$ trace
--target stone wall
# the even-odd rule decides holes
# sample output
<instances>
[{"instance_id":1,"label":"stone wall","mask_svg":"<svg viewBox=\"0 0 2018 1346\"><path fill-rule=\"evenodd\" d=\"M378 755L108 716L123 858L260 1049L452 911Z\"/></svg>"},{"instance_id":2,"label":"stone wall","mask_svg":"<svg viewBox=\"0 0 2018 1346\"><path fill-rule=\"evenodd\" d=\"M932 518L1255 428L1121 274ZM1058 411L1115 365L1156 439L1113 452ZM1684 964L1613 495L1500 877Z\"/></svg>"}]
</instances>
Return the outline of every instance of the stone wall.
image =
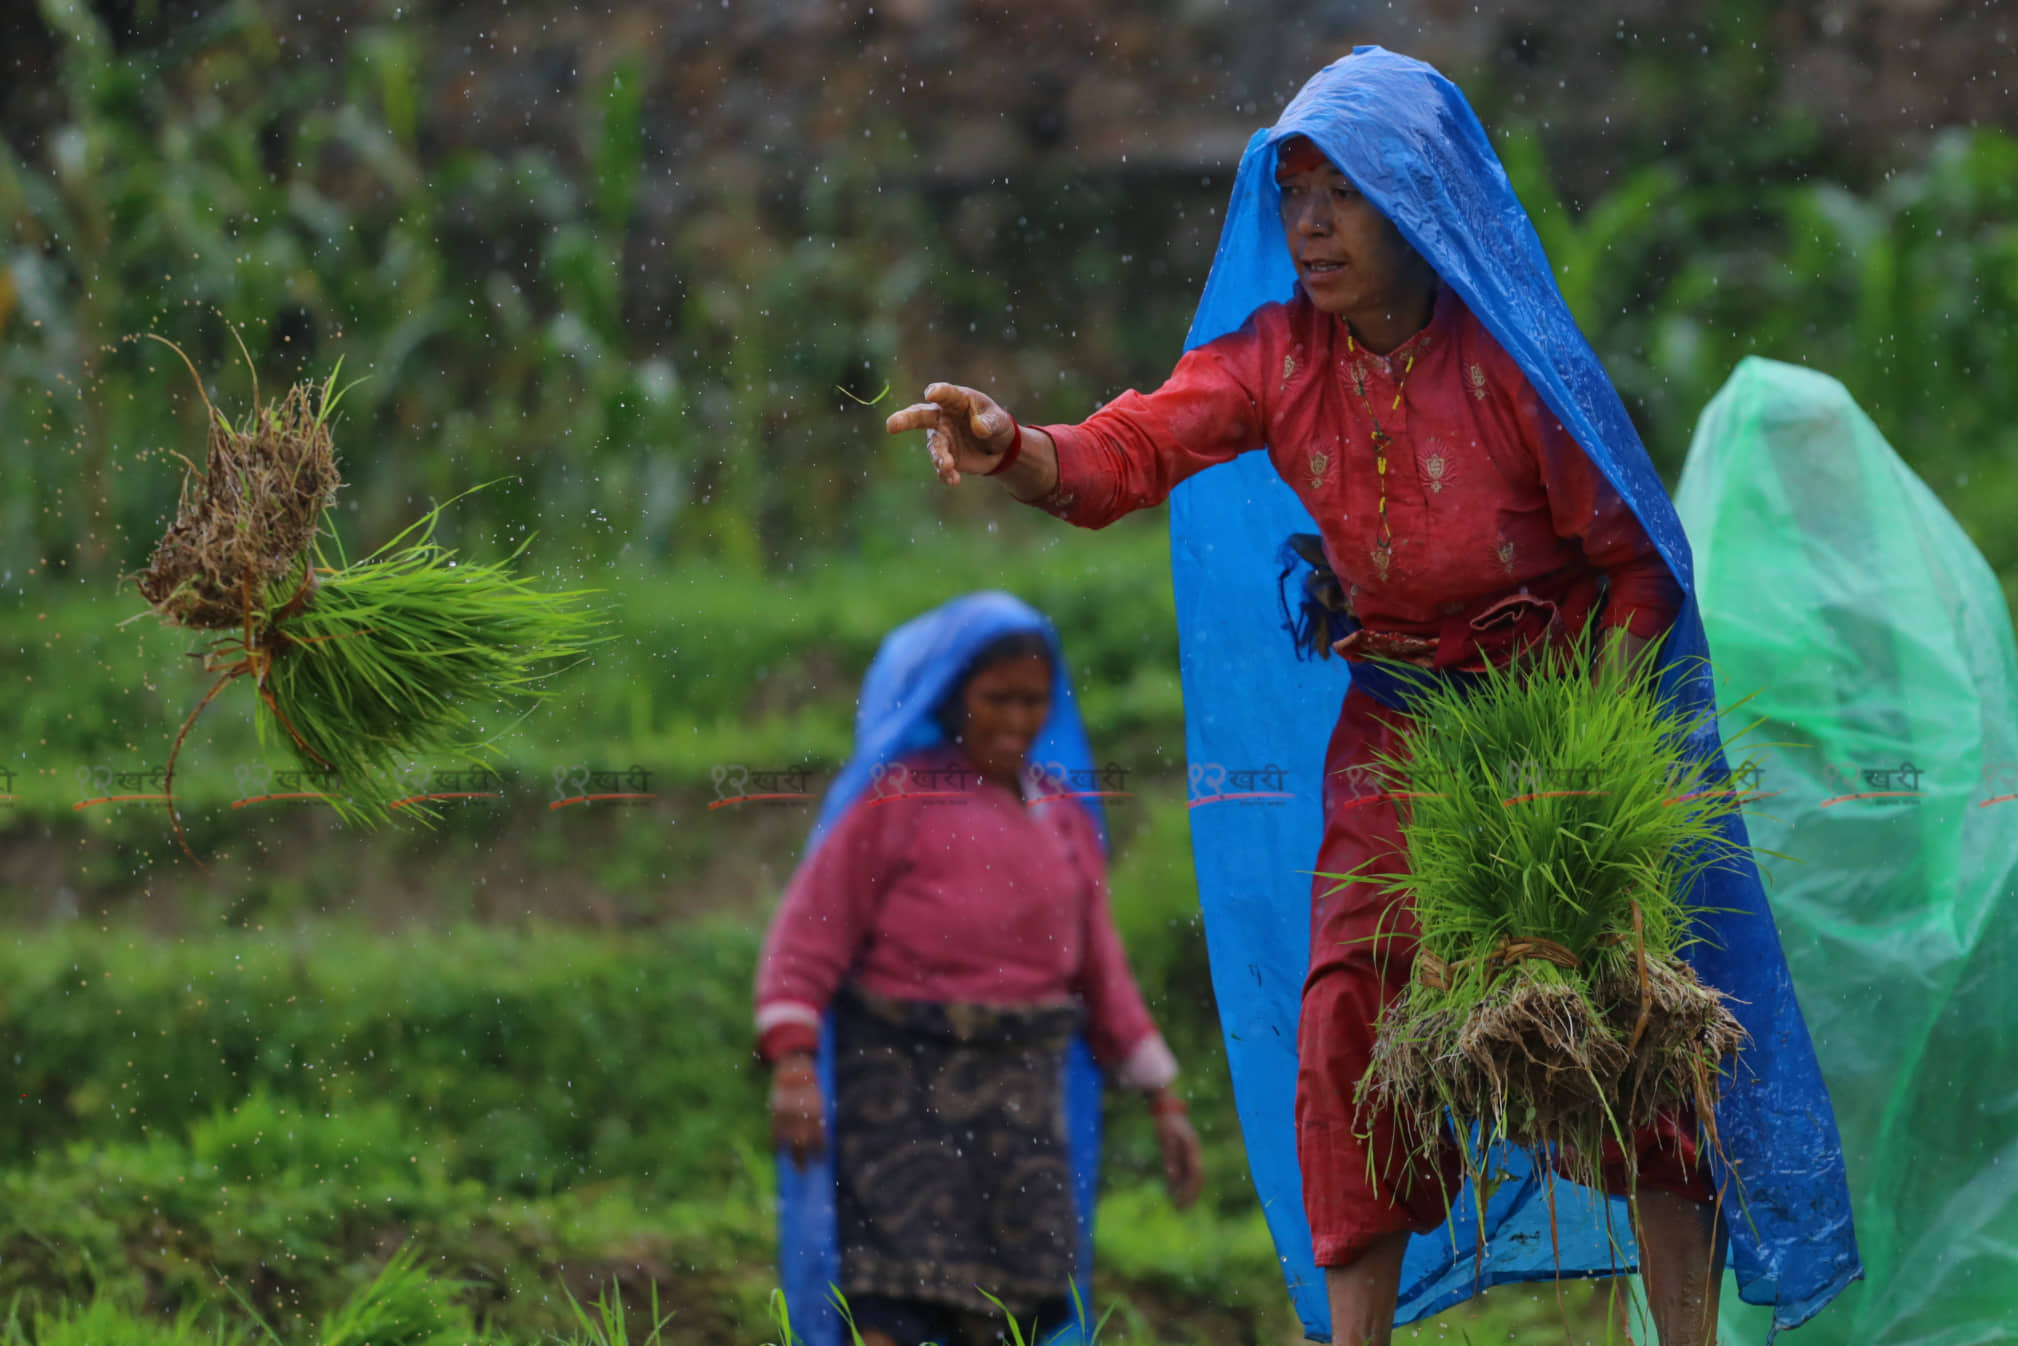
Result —
<instances>
[{"instance_id":1,"label":"stone wall","mask_svg":"<svg viewBox=\"0 0 2018 1346\"><path fill-rule=\"evenodd\" d=\"M674 178L750 153L802 159L876 127L903 130L929 176L984 181L1060 165L1097 172L1221 169L1313 69L1359 42L1378 42L1428 58L1463 83L1487 118L1529 118L1567 149L1561 171L1574 188L1601 182L1603 147L1644 152L1721 120L1805 117L1816 125L1831 162L1872 173L1896 164L1934 126L1982 123L2018 130L2012 87L2018 14L2002 0L1604 0L1574 5L1556 0L1264 0L618 0L598 6L503 0L368 0L355 6L286 6L263 0L99 0L124 41L151 41L242 10L256 15L300 61L328 61L350 31L394 21L426 31L430 137L438 144L572 143L573 101L584 84L623 59L640 60L648 84L657 165ZM15 146L31 151L51 116L54 43L34 4L15 4L0 14L0 116Z\"/></svg>"},{"instance_id":2,"label":"stone wall","mask_svg":"<svg viewBox=\"0 0 2018 1346\"><path fill-rule=\"evenodd\" d=\"M1733 121L1810 120L1828 164L1876 173L1903 160L1933 126L1984 123L2018 130L2018 102L2011 93L2018 15L1997 0L1824 0L1820 3L1736 3L1707 0L1517 0L1494 6L1451 0L1309 0L1260 4L1207 0L745 0L613 5L603 14L520 4L420 0L423 18L436 32L435 124L444 136L496 143L538 133L584 76L633 55L645 64L658 148L669 171L722 154L808 155L863 132L901 128L928 176L984 181L1061 166L1097 172L1222 169L1312 70L1360 42L1377 42L1430 59L1465 85L1489 121L1518 116L1545 128L1573 188L1601 182L1603 148L1643 153Z\"/></svg>"}]
</instances>

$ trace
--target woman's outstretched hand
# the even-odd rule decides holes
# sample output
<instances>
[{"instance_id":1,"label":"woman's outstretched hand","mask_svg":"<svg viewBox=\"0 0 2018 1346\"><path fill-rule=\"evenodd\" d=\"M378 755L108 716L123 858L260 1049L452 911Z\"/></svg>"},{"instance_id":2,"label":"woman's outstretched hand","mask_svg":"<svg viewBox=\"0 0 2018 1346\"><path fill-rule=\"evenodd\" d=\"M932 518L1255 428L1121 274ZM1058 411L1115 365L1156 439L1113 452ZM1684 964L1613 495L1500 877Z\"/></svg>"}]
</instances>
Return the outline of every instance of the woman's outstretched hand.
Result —
<instances>
[{"instance_id":1,"label":"woman's outstretched hand","mask_svg":"<svg viewBox=\"0 0 2018 1346\"><path fill-rule=\"evenodd\" d=\"M795 1163L801 1166L824 1150L824 1100L812 1058L801 1053L780 1058L774 1069L769 1101L775 1147L789 1153Z\"/></svg>"},{"instance_id":2,"label":"woman's outstretched hand","mask_svg":"<svg viewBox=\"0 0 2018 1346\"><path fill-rule=\"evenodd\" d=\"M935 472L946 485L958 485L963 474L992 475L1002 468L1003 457L1020 444L1021 451L1011 466L1000 472L1003 483L1020 499L1033 500L1049 492L1056 481L1055 449L1047 435L1026 427L1019 430L1013 418L987 394L971 388L939 382L926 386L923 400L889 415L885 428L893 436L922 429Z\"/></svg>"},{"instance_id":3,"label":"woman's outstretched hand","mask_svg":"<svg viewBox=\"0 0 2018 1346\"><path fill-rule=\"evenodd\" d=\"M988 474L1013 445L1014 421L994 400L978 390L945 383L932 383L924 391L925 400L891 414L885 425L891 435L924 429L935 471L946 484L957 484L961 472Z\"/></svg>"}]
</instances>

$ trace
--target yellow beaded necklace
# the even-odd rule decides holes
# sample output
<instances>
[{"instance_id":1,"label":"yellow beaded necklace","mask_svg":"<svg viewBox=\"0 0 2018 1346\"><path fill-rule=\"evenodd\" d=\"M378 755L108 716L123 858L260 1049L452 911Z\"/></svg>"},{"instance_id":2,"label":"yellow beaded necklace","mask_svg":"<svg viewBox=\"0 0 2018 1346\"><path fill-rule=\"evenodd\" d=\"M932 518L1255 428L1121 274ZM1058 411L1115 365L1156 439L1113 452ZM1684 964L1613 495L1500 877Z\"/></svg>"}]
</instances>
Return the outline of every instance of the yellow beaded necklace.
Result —
<instances>
[{"instance_id":1,"label":"yellow beaded necklace","mask_svg":"<svg viewBox=\"0 0 2018 1346\"><path fill-rule=\"evenodd\" d=\"M1366 409L1371 425L1370 438L1375 451L1378 492L1378 533L1370 556L1380 582L1386 580L1392 559L1392 535L1388 520L1385 488L1388 465L1387 449L1392 439L1380 424L1367 392L1355 340L1348 326L1348 351L1354 358L1351 365L1355 389ZM1390 410L1398 410L1415 356L1412 349L1407 355Z\"/></svg>"}]
</instances>

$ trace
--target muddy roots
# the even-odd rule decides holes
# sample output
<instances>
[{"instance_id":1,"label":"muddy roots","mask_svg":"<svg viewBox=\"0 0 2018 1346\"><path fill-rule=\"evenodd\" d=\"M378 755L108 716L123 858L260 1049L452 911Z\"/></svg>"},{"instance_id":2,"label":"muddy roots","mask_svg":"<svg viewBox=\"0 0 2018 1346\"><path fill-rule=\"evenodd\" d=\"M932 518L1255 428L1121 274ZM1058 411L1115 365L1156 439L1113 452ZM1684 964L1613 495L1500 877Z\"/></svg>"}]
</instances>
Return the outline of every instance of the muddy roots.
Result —
<instances>
[{"instance_id":1,"label":"muddy roots","mask_svg":"<svg viewBox=\"0 0 2018 1346\"><path fill-rule=\"evenodd\" d=\"M1361 1109L1386 1113L1394 1117L1402 1146L1411 1153L1431 1153L1443 1133L1445 1108L1461 1115L1479 1115L1490 1092L1488 1082L1455 1045L1463 1022L1453 1010L1422 1008L1411 991L1386 1006L1378 1020L1370 1065L1356 1092L1356 1103Z\"/></svg>"},{"instance_id":2,"label":"muddy roots","mask_svg":"<svg viewBox=\"0 0 2018 1346\"><path fill-rule=\"evenodd\" d=\"M1619 1116L1629 1129L1637 1129L1687 1104L1701 1116L1707 1116L1717 1101L1720 1066L1743 1046L1747 1036L1718 992L1703 985L1686 962L1650 959L1647 966L1646 1025L1620 1078L1615 1100ZM1602 980L1595 993L1612 1033L1623 1043L1630 1043L1642 1009L1642 988L1636 975Z\"/></svg>"},{"instance_id":3,"label":"muddy roots","mask_svg":"<svg viewBox=\"0 0 2018 1346\"><path fill-rule=\"evenodd\" d=\"M1456 1046L1485 1084L1482 1116L1502 1119L1504 1137L1519 1146L1551 1142L1606 1114L1608 1091L1628 1060L1623 1046L1610 1032L1580 987L1563 980L1538 981L1518 968L1496 980L1459 1029Z\"/></svg>"},{"instance_id":4,"label":"muddy roots","mask_svg":"<svg viewBox=\"0 0 2018 1346\"><path fill-rule=\"evenodd\" d=\"M1371 1065L1356 1094L1361 1108L1385 1110L1393 1117L1403 1146L1426 1155L1443 1143L1450 1123L1548 1157L1554 1165L1593 1163L1606 1139L1619 1139L1655 1121L1693 1109L1714 1144L1713 1124L1720 1069L1746 1037L1720 996L1679 961L1648 959L1645 996L1637 969L1587 985L1582 979L1525 962L1501 972L1462 1008L1443 989L1414 982L1379 1018Z\"/></svg>"},{"instance_id":5,"label":"muddy roots","mask_svg":"<svg viewBox=\"0 0 2018 1346\"><path fill-rule=\"evenodd\" d=\"M264 613L271 588L293 574L313 544L322 515L340 485L331 436L317 405L316 388L298 384L278 405L258 408L247 428L235 428L213 412L205 471L185 476L178 512L137 581L141 594L160 617L182 627L210 630L241 628Z\"/></svg>"}]
</instances>

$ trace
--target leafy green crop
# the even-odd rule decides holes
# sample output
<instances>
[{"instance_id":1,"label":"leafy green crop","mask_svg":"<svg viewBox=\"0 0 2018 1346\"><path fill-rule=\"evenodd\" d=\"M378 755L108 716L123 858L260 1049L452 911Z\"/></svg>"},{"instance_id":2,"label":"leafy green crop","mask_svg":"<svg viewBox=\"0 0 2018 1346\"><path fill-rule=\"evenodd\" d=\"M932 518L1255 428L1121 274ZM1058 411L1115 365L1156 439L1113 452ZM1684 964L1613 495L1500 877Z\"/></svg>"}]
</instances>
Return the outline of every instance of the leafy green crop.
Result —
<instances>
[{"instance_id":1,"label":"leafy green crop","mask_svg":"<svg viewBox=\"0 0 2018 1346\"><path fill-rule=\"evenodd\" d=\"M1395 1113L1405 1145L1429 1154L1456 1128L1469 1177L1484 1191L1491 1144L1513 1143L1595 1185L1605 1145L1689 1108L1711 1128L1719 1072L1744 1035L1717 993L1702 986L1679 956L1695 937L1691 884L1704 869L1733 862L1726 831L1743 799L1717 765L1690 759L1687 746L1706 726L1662 696L1651 645L1631 661L1582 639L1483 673L1473 685L1432 684L1418 697L1404 746L1381 760L1407 849L1404 873L1339 876L1347 882L1378 882L1397 913L1404 902L1420 929L1408 988L1383 1013L1360 1099ZM1385 928L1372 954L1378 960L1402 933Z\"/></svg>"}]
</instances>

